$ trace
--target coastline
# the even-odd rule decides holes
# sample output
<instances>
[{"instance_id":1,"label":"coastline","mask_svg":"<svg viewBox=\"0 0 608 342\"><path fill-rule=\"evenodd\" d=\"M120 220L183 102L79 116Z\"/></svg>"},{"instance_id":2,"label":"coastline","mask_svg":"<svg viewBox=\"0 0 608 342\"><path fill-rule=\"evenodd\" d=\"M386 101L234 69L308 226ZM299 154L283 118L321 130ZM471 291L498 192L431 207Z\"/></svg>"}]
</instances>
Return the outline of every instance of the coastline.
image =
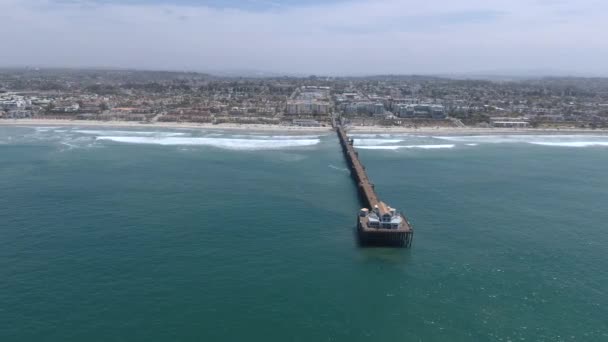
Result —
<instances>
[{"instance_id":1,"label":"coastline","mask_svg":"<svg viewBox=\"0 0 608 342\"><path fill-rule=\"evenodd\" d=\"M362 126L351 126L346 129L350 132L363 133L398 133L417 134L434 135L438 134L451 135L530 135L534 134L539 135L554 135L585 134L608 135L608 129L599 129L561 128L492 128L464 127L450 127L426 126L414 128L408 127L384 127Z\"/></svg>"},{"instance_id":2,"label":"coastline","mask_svg":"<svg viewBox=\"0 0 608 342\"><path fill-rule=\"evenodd\" d=\"M76 126L99 127L132 128L157 128L180 129L227 130L262 132L266 131L283 132L306 132L310 133L319 132L331 132L333 127L305 127L285 125L251 124L225 124L193 123L162 122L148 123L124 121L67 120L57 119L0 119L0 126ZM458 135L524 135L528 134L547 135L589 134L608 135L608 129L553 128L490 128L425 126L413 128L409 127L352 126L351 126L346 131L359 133L398 134L431 134Z\"/></svg>"},{"instance_id":3,"label":"coastline","mask_svg":"<svg viewBox=\"0 0 608 342\"><path fill-rule=\"evenodd\" d=\"M135 128L158 128L181 129L199 129L249 131L261 132L266 131L299 132L328 132L332 131L332 127L306 127L282 125L250 124L225 124L193 123L162 122L148 123L125 121L66 120L56 119L1 119L0 126L65 126L98 127Z\"/></svg>"}]
</instances>

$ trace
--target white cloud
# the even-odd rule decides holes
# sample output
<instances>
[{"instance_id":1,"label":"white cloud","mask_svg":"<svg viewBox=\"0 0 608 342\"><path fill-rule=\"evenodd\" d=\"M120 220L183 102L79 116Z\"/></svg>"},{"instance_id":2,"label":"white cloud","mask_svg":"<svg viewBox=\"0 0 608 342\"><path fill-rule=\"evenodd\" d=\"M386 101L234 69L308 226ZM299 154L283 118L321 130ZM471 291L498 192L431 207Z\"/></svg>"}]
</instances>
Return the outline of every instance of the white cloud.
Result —
<instances>
[{"instance_id":1,"label":"white cloud","mask_svg":"<svg viewBox=\"0 0 608 342\"><path fill-rule=\"evenodd\" d=\"M608 48L602 33L608 30L608 4L594 0L563 1L496 0L491 2L478 0L429 0L424 2L409 0L356 0L332 4L298 7L272 7L268 10L245 10L163 4L131 5L85 1L59 2L48 0L0 0L0 32L4 32L4 39L14 43L0 49L0 65L93 66L188 70L255 69L284 72L345 74L396 73L429 73L521 69L548 69L607 74L608 68L604 62L608 57Z\"/></svg>"}]
</instances>

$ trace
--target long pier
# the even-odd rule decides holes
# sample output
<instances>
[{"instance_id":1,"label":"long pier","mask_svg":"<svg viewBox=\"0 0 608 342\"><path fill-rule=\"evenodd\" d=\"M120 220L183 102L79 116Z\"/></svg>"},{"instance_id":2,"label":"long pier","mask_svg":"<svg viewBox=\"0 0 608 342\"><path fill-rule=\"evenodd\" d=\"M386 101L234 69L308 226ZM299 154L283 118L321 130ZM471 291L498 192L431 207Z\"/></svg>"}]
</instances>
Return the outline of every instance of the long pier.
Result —
<instances>
[{"instance_id":1,"label":"long pier","mask_svg":"<svg viewBox=\"0 0 608 342\"><path fill-rule=\"evenodd\" d=\"M358 152L355 151L353 144L353 140L349 139L342 127L338 127L338 133L345 156L353 178L359 189L359 195L364 205L370 209L377 205L380 202L376 193L373 185L369 179L365 170L365 168L360 161L358 157Z\"/></svg>"},{"instance_id":2,"label":"long pier","mask_svg":"<svg viewBox=\"0 0 608 342\"><path fill-rule=\"evenodd\" d=\"M404 215L398 213L392 208L388 206L378 198L373 184L370 180L354 146L354 141L349 138L341 125L337 125L336 129L342 149L353 179L357 185L358 193L364 208L362 208L357 218L357 229L359 241L363 245L374 245L391 246L410 247L412 243L414 230L412 226Z\"/></svg>"}]
</instances>

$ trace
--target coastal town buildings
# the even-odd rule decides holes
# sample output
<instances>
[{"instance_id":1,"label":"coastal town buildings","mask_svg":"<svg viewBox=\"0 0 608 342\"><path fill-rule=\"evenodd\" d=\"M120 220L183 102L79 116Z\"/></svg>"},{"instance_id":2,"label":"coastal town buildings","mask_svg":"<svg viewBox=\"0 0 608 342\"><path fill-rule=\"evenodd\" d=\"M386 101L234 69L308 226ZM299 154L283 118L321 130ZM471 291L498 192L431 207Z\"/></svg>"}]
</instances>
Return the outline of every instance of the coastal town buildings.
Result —
<instances>
[{"instance_id":1,"label":"coastal town buildings","mask_svg":"<svg viewBox=\"0 0 608 342\"><path fill-rule=\"evenodd\" d=\"M0 113L2 118L30 118L118 121L226 123L243 123L328 126L339 117L354 125L371 125L416 127L429 125L436 126L526 127L582 127L595 128L608 126L608 78L552 78L528 80L470 80L417 76L325 77L224 78L198 73L139 71L84 70L4 69L0 71Z\"/></svg>"},{"instance_id":2,"label":"coastal town buildings","mask_svg":"<svg viewBox=\"0 0 608 342\"><path fill-rule=\"evenodd\" d=\"M286 109L286 115L293 115L304 116L309 115L316 116L329 114L331 106L330 99L330 88L326 87L304 86L304 87L297 89L287 102Z\"/></svg>"}]
</instances>

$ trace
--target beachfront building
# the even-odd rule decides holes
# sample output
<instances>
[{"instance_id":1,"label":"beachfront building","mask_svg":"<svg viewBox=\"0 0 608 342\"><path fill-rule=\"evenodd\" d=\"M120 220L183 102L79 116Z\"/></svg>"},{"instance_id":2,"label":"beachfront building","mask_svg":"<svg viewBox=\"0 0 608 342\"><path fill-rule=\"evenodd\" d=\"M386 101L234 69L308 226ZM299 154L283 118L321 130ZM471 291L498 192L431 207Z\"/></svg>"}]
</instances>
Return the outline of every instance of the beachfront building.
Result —
<instances>
[{"instance_id":1,"label":"beachfront building","mask_svg":"<svg viewBox=\"0 0 608 342\"><path fill-rule=\"evenodd\" d=\"M383 202L379 202L367 216L368 220L367 223L370 228L385 229L399 229L403 222L403 217L395 211L397 210L390 207Z\"/></svg>"},{"instance_id":2,"label":"beachfront building","mask_svg":"<svg viewBox=\"0 0 608 342\"><path fill-rule=\"evenodd\" d=\"M365 115L372 115L376 112L377 108L373 102L369 101L356 101L354 102L346 102L339 104L338 108L346 114L352 115L356 114Z\"/></svg>"},{"instance_id":3,"label":"beachfront building","mask_svg":"<svg viewBox=\"0 0 608 342\"><path fill-rule=\"evenodd\" d=\"M4 97L0 98L0 109L7 110L16 110L23 109L32 104L31 103L31 102L25 99L21 96L6 96L8 97Z\"/></svg>"},{"instance_id":4,"label":"beachfront building","mask_svg":"<svg viewBox=\"0 0 608 342\"><path fill-rule=\"evenodd\" d=\"M318 120L301 119L297 119L292 121L294 126L307 127L320 127L321 125Z\"/></svg>"},{"instance_id":5,"label":"beachfront building","mask_svg":"<svg viewBox=\"0 0 608 342\"><path fill-rule=\"evenodd\" d=\"M394 106L395 114L402 118L430 118L441 119L445 118L445 108L443 105L431 104L398 104Z\"/></svg>"},{"instance_id":6,"label":"beachfront building","mask_svg":"<svg viewBox=\"0 0 608 342\"><path fill-rule=\"evenodd\" d=\"M324 115L329 113L330 106L329 102L314 100L306 99L308 100L292 100L288 101L286 111L288 115Z\"/></svg>"},{"instance_id":7,"label":"beachfront building","mask_svg":"<svg viewBox=\"0 0 608 342\"><path fill-rule=\"evenodd\" d=\"M490 122L493 127L508 128L527 128L529 125L529 120L524 117L517 118L501 117L495 117L490 119Z\"/></svg>"}]
</instances>

